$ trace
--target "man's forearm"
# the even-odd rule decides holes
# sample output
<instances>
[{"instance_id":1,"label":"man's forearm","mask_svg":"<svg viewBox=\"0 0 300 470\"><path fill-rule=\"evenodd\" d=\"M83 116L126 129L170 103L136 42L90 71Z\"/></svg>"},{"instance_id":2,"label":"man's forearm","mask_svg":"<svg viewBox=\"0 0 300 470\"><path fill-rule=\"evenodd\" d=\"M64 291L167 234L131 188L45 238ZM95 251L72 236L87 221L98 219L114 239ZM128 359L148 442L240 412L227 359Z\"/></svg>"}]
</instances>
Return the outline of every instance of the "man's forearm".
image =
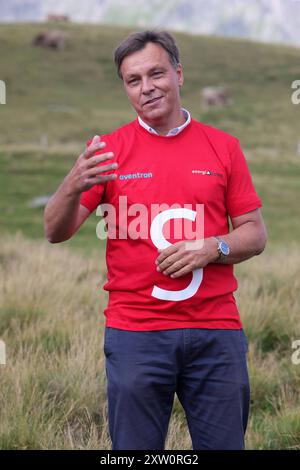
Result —
<instances>
[{"instance_id":1,"label":"man's forearm","mask_svg":"<svg viewBox=\"0 0 300 470\"><path fill-rule=\"evenodd\" d=\"M218 243L217 239L213 236L203 239L191 241L181 241L159 251L158 257L155 261L158 271L173 278L181 277L197 269L206 267L210 263L214 263L233 264L241 262L261 253L265 246L267 238L267 232L259 209L231 219L233 228L232 232L225 234L215 234L228 243L230 250L229 254L224 261L219 258Z\"/></svg>"},{"instance_id":2,"label":"man's forearm","mask_svg":"<svg viewBox=\"0 0 300 470\"><path fill-rule=\"evenodd\" d=\"M48 240L53 243L64 241L71 237L74 231L80 203L80 193L71 192L68 186L67 178L63 182L49 201L45 209L44 218L45 235Z\"/></svg>"},{"instance_id":3,"label":"man's forearm","mask_svg":"<svg viewBox=\"0 0 300 470\"><path fill-rule=\"evenodd\" d=\"M220 238L228 244L230 248L230 254L224 259L216 259L212 262L223 264L234 264L239 263L259 254L264 250L267 238L266 234L266 230L262 227L258 229L256 224L250 221L236 228L228 234L224 235L220 235ZM217 240L215 240L215 250L217 250ZM216 257L219 256L217 252Z\"/></svg>"}]
</instances>

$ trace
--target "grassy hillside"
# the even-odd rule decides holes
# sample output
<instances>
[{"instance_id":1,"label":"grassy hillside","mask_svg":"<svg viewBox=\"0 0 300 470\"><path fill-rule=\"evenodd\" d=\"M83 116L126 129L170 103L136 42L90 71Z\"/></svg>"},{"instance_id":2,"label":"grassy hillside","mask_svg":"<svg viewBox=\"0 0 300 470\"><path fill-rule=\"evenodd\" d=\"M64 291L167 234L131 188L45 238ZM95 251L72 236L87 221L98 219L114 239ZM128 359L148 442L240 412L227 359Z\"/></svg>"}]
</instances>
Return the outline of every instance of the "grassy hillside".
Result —
<instances>
[{"instance_id":1,"label":"grassy hillside","mask_svg":"<svg viewBox=\"0 0 300 470\"><path fill-rule=\"evenodd\" d=\"M50 245L43 241L43 209L29 209L30 198L54 192L89 138L96 133L106 133L134 117L114 68L111 52L129 30L99 26L73 25L60 26L68 35L66 48L60 52L31 47L32 37L43 28L50 29L50 25L0 25L0 78L7 83L7 105L0 105L0 335L7 345L7 366L1 366L0 385L0 448L109 448L107 429L101 335L103 331L103 308L107 299L101 288L105 276L104 243L97 240L95 232L97 217L92 216L73 239L60 246ZM299 396L300 366L291 364L292 341L300 338L299 321L299 241L300 157L296 151L300 133L299 127L300 107L291 104L291 82L299 78L299 50L240 41L175 34L181 51L185 74L182 101L195 118L220 128L240 138L250 165L255 185L263 201L263 212L270 236L267 250L259 257L236 266L240 287L238 298L242 319L249 338L249 365L252 387L252 410L247 439L247 448L299 448L300 436ZM200 104L200 91L203 86L223 84L229 89L234 103L229 107L207 111ZM182 409L176 400L167 445L169 449L188 449L190 445Z\"/></svg>"},{"instance_id":2,"label":"grassy hillside","mask_svg":"<svg viewBox=\"0 0 300 470\"><path fill-rule=\"evenodd\" d=\"M8 105L1 108L0 144L39 143L41 135L47 134L50 144L75 142L80 145L95 131L105 132L122 124L134 116L128 105L120 80L116 75L112 57L114 48L129 30L90 25L68 25L59 27L68 35L65 49L60 52L31 47L31 40L40 30L50 29L50 25L0 25L1 62L0 77L7 82L8 94ZM299 113L290 101L292 81L299 77L299 49L261 44L252 42L175 34L181 53L181 57L185 72L185 84L182 90L183 103L192 113L194 117L219 126L238 135L246 148L257 149L267 147L293 152L299 135L296 120ZM220 83L227 86L233 97L234 105L228 108L207 113L200 106L200 88L206 85L215 85Z\"/></svg>"},{"instance_id":3,"label":"grassy hillside","mask_svg":"<svg viewBox=\"0 0 300 470\"><path fill-rule=\"evenodd\" d=\"M42 29L50 29L50 25L0 25L1 64L0 77L7 85L7 104L0 106L0 230L20 230L32 237L42 237L41 210L29 210L27 204L32 197L53 192L85 145L85 141L96 133L105 133L135 117L123 90L122 82L117 78L112 57L113 49L129 31L100 26L75 25L59 26L67 35L66 47L62 52L31 47L32 38ZM300 107L291 104L291 82L298 78L300 50L296 49L241 41L176 34L185 72L185 82L182 93L183 105L190 110L194 118L221 128L240 138L251 168L257 189L264 202L264 213L268 226L271 242L298 239L297 206L300 194L300 158L296 153L297 143L300 138L299 129ZM200 91L203 86L223 84L230 90L233 102L231 106L222 109L204 110L200 100ZM96 222L94 217L68 245L98 248L99 244L91 232Z\"/></svg>"}]
</instances>

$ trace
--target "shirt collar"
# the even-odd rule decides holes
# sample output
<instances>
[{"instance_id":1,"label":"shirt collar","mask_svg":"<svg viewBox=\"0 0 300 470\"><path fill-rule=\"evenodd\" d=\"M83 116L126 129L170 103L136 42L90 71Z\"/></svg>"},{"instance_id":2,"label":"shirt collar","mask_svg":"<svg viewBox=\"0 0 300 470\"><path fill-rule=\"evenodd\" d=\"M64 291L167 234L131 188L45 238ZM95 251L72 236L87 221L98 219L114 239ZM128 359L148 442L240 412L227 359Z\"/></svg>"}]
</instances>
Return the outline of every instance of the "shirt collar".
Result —
<instances>
[{"instance_id":1,"label":"shirt collar","mask_svg":"<svg viewBox=\"0 0 300 470\"><path fill-rule=\"evenodd\" d=\"M174 136L178 134L191 122L191 118L190 114L186 109L182 108L182 110L186 120L181 126L173 128L167 133L166 137L170 137ZM149 133L159 135L158 132L147 124L138 116L138 121L140 125L146 129Z\"/></svg>"}]
</instances>

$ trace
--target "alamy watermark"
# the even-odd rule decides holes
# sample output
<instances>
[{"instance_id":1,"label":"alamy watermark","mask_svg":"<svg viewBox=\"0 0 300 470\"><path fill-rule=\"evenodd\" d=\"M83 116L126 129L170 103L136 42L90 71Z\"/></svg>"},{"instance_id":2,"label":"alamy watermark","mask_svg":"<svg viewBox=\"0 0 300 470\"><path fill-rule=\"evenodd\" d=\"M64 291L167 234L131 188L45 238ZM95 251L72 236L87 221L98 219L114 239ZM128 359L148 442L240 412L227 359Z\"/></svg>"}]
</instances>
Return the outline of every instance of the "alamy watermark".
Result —
<instances>
[{"instance_id":1,"label":"alamy watermark","mask_svg":"<svg viewBox=\"0 0 300 470\"><path fill-rule=\"evenodd\" d=\"M296 90L291 94L291 100L294 105L296 105L300 104L300 80L296 80L292 82L291 87L291 88Z\"/></svg>"},{"instance_id":2,"label":"alamy watermark","mask_svg":"<svg viewBox=\"0 0 300 470\"><path fill-rule=\"evenodd\" d=\"M186 250L198 250L203 247L204 229L204 204L185 204L173 203L171 206L166 203L154 203L147 205L140 203L128 204L128 199L125 195L119 197L117 202L113 204L106 203L99 205L96 211L96 215L104 217L97 223L96 231L97 237L102 240L107 238L114 239L129 239L133 240L142 239L151 239L155 246L162 249L170 245L166 238L171 238L176 241L186 240Z\"/></svg>"},{"instance_id":3,"label":"alamy watermark","mask_svg":"<svg viewBox=\"0 0 300 470\"><path fill-rule=\"evenodd\" d=\"M6 346L4 341L2 340L0 340L0 365L5 365L6 363Z\"/></svg>"},{"instance_id":4,"label":"alamy watermark","mask_svg":"<svg viewBox=\"0 0 300 470\"><path fill-rule=\"evenodd\" d=\"M291 358L292 363L295 365L299 365L300 363L300 339L296 340L295 339L292 343L292 349L294 349L295 350L292 355Z\"/></svg>"},{"instance_id":5,"label":"alamy watermark","mask_svg":"<svg viewBox=\"0 0 300 470\"><path fill-rule=\"evenodd\" d=\"M6 104L6 85L4 81L2 80L0 80L0 104Z\"/></svg>"}]
</instances>

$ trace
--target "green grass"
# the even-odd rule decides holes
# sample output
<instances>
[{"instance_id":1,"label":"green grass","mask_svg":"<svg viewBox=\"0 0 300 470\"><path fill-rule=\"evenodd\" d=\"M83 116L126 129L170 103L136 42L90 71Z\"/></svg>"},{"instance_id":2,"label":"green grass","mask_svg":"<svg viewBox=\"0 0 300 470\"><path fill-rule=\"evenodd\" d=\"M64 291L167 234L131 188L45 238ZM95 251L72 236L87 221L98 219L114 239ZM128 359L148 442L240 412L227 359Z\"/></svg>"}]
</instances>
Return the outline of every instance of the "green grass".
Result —
<instances>
[{"instance_id":1,"label":"green grass","mask_svg":"<svg viewBox=\"0 0 300 470\"><path fill-rule=\"evenodd\" d=\"M74 154L63 152L38 151L32 152L19 150L21 151L3 151L0 160L0 230L15 232L19 230L28 236L34 238L43 238L43 209L33 209L28 207L28 203L32 198L44 194L52 194L61 182L74 161ZM263 202L263 214L267 225L269 236L269 244L288 243L299 238L299 232L298 202L300 199L300 160L292 159L287 163L275 160L264 160L255 153L255 157L250 160L249 164L257 191ZM84 249L87 253L96 248L103 251L106 243L97 238L95 229L99 219L94 213L81 228L75 237L64 243L73 247Z\"/></svg>"},{"instance_id":2,"label":"green grass","mask_svg":"<svg viewBox=\"0 0 300 470\"><path fill-rule=\"evenodd\" d=\"M20 231L30 237L35 239L44 237L43 218L43 208L30 208L29 203L31 199L37 196L45 194L52 194L62 181L66 173L71 167L74 161L73 155L63 155L38 152L24 152L4 152L0 161L0 230L13 232ZM89 253L90 249L97 248L103 250L105 246L104 242L97 238L95 229L99 218L94 214L87 221L81 229L76 237L69 241L65 242L71 246L79 247Z\"/></svg>"},{"instance_id":3,"label":"green grass","mask_svg":"<svg viewBox=\"0 0 300 470\"><path fill-rule=\"evenodd\" d=\"M0 25L1 61L1 79L7 82L7 106L1 106L0 144L39 143L42 135L47 134L50 144L77 142L80 146L95 132L106 132L126 122L134 116L123 90L122 83L117 76L113 60L113 50L129 30L93 25L65 25L60 27L68 36L65 49L60 52L31 47L31 39L42 29L50 29L51 25L4 25ZM285 152L294 152L298 138L298 124L300 107L291 104L291 83L299 77L299 52L296 48L243 41L187 35L178 32L175 36L180 47L185 79L182 91L183 104L190 110L194 117L222 128L239 136L246 148L279 148ZM201 87L223 83L231 93L234 104L226 108L207 111L202 108L200 100Z\"/></svg>"},{"instance_id":4,"label":"green grass","mask_svg":"<svg viewBox=\"0 0 300 470\"><path fill-rule=\"evenodd\" d=\"M68 34L65 49L59 52L32 47L31 41L42 25L0 25L1 61L0 78L7 82L7 105L0 106L0 231L20 231L33 238L43 238L42 210L27 208L28 201L33 197L53 193L85 145L86 140L95 134L108 132L134 117L113 64L113 49L130 30L112 28L107 26L65 25L59 27ZM298 78L299 50L291 47L266 45L250 42L180 34L175 35L181 50L185 81L182 91L182 101L195 118L221 128L238 137L247 156L257 190L263 201L263 211L269 231L269 243L296 240L299 234L298 223L298 202L300 195L300 157L296 155L299 127L300 107L291 104L291 82ZM231 106L206 111L201 105L200 92L202 86L223 83L230 91L233 101ZM104 249L104 243L96 239L95 230L97 219L94 214L85 224L75 238L67 242L69 246L82 248L88 253L94 247ZM46 135L48 145L43 144ZM47 30L51 25L43 25Z\"/></svg>"},{"instance_id":5,"label":"green grass","mask_svg":"<svg viewBox=\"0 0 300 470\"><path fill-rule=\"evenodd\" d=\"M0 449L111 449L108 431L105 369L103 346L104 317L102 312L106 302L106 294L101 290L105 268L104 260L98 255L88 257L61 245L53 246L44 241L31 240L19 235L2 236L0 251L0 301L1 337L7 345L7 365L1 367L0 382L1 394ZM244 327L249 340L248 362L251 386L251 412L246 438L247 449L287 449L300 447L299 414L300 366L292 363L292 341L300 337L299 298L300 254L296 243L277 252L274 246L269 257L265 254L238 266L239 289L237 298ZM176 396L165 449L191 449L191 442L183 409Z\"/></svg>"}]
</instances>

